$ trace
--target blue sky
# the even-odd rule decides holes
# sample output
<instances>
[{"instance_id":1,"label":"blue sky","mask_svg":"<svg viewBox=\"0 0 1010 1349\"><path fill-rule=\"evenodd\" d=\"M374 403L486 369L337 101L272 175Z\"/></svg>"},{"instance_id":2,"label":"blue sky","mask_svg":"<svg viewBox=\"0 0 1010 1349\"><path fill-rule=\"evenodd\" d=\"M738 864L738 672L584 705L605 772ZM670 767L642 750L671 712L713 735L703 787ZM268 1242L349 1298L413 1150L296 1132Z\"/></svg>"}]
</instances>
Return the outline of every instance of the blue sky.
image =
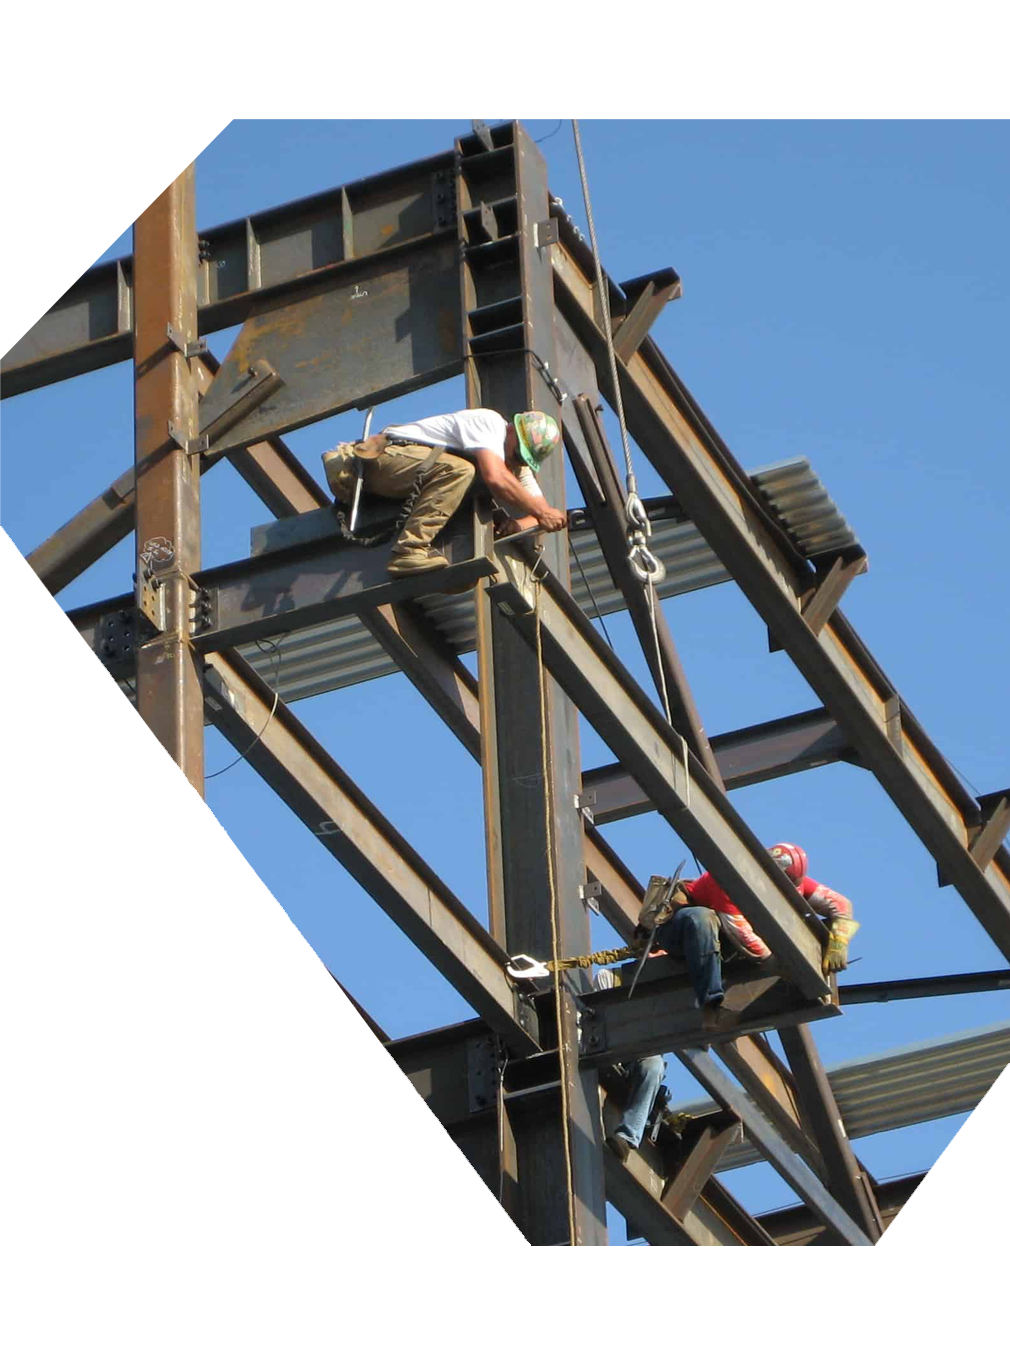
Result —
<instances>
[{"instance_id":1,"label":"blue sky","mask_svg":"<svg viewBox=\"0 0 1010 1349\"><path fill-rule=\"evenodd\" d=\"M1006 552L1007 454L1006 325L1010 204L1005 122L584 122L580 127L604 265L617 280L671 265L682 275L685 294L658 319L652 334L745 469L804 454L867 550L871 570L852 585L842 608L938 747L980 794L1010 782ZM1006 964L954 891L936 889L934 864L873 778L846 764L735 792L734 804L761 838L802 842L815 876L850 896L862 926L853 946L852 982L997 968ZM470 1016L470 1010L243 763L207 783L207 803L321 957L391 1035L402 1036ZM483 916L485 878L478 769L401 676L294 705L296 713L473 911ZM132 370L125 364L4 402L1 522L18 548L29 552L132 462ZM228 125L197 159L197 222L203 229L445 150L470 122L237 121ZM768 654L764 627L732 584L667 601L664 607L706 726L712 734L815 706L817 700L783 653ZM855 1008L814 1032L827 1065L1007 1019L1010 995L1000 993ZM204 565L247 555L250 529L270 515L236 475L222 467L203 484ZM959 1122L951 1120L858 1142L856 1151L879 1179L930 1166ZM674 867L685 851L665 822L646 816L606 827L605 834L640 878ZM551 189L586 230L569 121L526 120L547 159ZM127 540L59 596L67 608L131 588L132 542ZM320 480L319 452L361 429L358 412L294 432L286 441ZM452 380L378 410L384 421L462 406L461 382ZM791 1202L790 1193L763 1166L725 1179L753 1210ZM644 673L627 620L612 617L606 626L630 669ZM208 733L207 773L232 763L231 747ZM583 761L588 768L613 757L583 726ZM666 493L641 454L635 455L642 494ZM669 1079L679 1100L700 1096L694 1081L678 1070ZM103 258L132 251L127 216ZM223 358L232 335L213 334L209 344ZM594 945L615 944L601 922Z\"/></svg>"}]
</instances>

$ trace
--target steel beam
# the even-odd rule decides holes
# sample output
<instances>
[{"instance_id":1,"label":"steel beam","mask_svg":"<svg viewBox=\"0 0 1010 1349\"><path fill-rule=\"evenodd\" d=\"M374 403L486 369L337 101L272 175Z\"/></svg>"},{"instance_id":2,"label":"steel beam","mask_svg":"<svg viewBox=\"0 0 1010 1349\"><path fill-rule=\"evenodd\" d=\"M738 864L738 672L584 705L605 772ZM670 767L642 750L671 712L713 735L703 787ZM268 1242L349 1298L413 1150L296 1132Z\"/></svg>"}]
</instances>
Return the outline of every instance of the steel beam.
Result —
<instances>
[{"instance_id":1,"label":"steel beam","mask_svg":"<svg viewBox=\"0 0 1010 1349\"><path fill-rule=\"evenodd\" d=\"M812 1035L806 1026L779 1029L779 1035L799 1090L805 1112L826 1170L826 1183L830 1191L849 1215L873 1241L877 1241L884 1231L866 1174L854 1155L832 1089Z\"/></svg>"},{"instance_id":2,"label":"steel beam","mask_svg":"<svg viewBox=\"0 0 1010 1349\"><path fill-rule=\"evenodd\" d=\"M681 279L671 267L661 272L624 282L620 287L630 303L626 314L620 317L615 316L613 337L615 350L622 360L627 361L641 345L656 319L670 301L682 295Z\"/></svg>"},{"instance_id":3,"label":"steel beam","mask_svg":"<svg viewBox=\"0 0 1010 1349\"><path fill-rule=\"evenodd\" d=\"M583 394L575 398L575 410L604 500L596 503L591 482L582 470L577 455L571 459L610 574L623 596L658 693L667 700L671 722L688 743L714 781L722 787L718 765L698 713L694 698L667 622L656 597L631 568L627 534L626 497L619 480L600 420L594 407Z\"/></svg>"},{"instance_id":4,"label":"steel beam","mask_svg":"<svg viewBox=\"0 0 1010 1349\"><path fill-rule=\"evenodd\" d=\"M912 998L966 994L1010 989L1010 969L975 973L870 983L838 985L838 997L841 1005L896 1001Z\"/></svg>"},{"instance_id":5,"label":"steel beam","mask_svg":"<svg viewBox=\"0 0 1010 1349\"><path fill-rule=\"evenodd\" d=\"M27 555L26 560L53 596L74 580L118 542L134 529L136 470L132 467L122 474L97 497Z\"/></svg>"},{"instance_id":6,"label":"steel beam","mask_svg":"<svg viewBox=\"0 0 1010 1349\"><path fill-rule=\"evenodd\" d=\"M839 761L853 761L848 742L829 713L820 708L711 737L710 742L725 788L733 790ZM653 810L654 806L621 764L615 763L588 770L583 775L584 790L595 792L594 818L602 824Z\"/></svg>"},{"instance_id":7,"label":"steel beam","mask_svg":"<svg viewBox=\"0 0 1010 1349\"><path fill-rule=\"evenodd\" d=\"M717 1026L709 1024L697 1006L694 991L684 965L667 958L655 958L641 976L632 998L620 983L614 988L580 995L583 1022L582 1063L599 1067L703 1044L723 1045L744 1036L841 1015L837 1006L830 1002L805 1001L771 961L738 969L729 964L724 971L725 998ZM546 1006L540 1005L545 1047L551 1044Z\"/></svg>"},{"instance_id":8,"label":"steel beam","mask_svg":"<svg viewBox=\"0 0 1010 1349\"><path fill-rule=\"evenodd\" d=\"M136 470L132 466L87 506L29 554L26 560L54 596L134 529ZM331 505L329 498L282 441L278 437L226 456L252 489L279 518ZM209 388L219 363L208 352L192 360L190 366L200 395ZM200 477L221 461L221 456L200 456Z\"/></svg>"},{"instance_id":9,"label":"steel beam","mask_svg":"<svg viewBox=\"0 0 1010 1349\"><path fill-rule=\"evenodd\" d=\"M538 1102L540 1115L561 1105L556 1073L534 1091L499 1092L498 1065L493 1038L484 1022L475 1020L392 1041L385 1047L488 1186L508 1210L510 1197L503 1189L497 1158L501 1124L508 1124L508 1108L502 1117L501 1106L508 1096L521 1129L521 1102ZM668 1150L645 1141L623 1166L605 1149L606 1198L625 1215L631 1228L655 1245L772 1245L772 1241L757 1222L714 1180L709 1181L683 1217L675 1217L662 1198L676 1174L678 1163ZM605 1114L612 1120L617 1109L603 1088Z\"/></svg>"},{"instance_id":10,"label":"steel beam","mask_svg":"<svg viewBox=\"0 0 1010 1349\"><path fill-rule=\"evenodd\" d=\"M983 870L971 855L967 845L978 808L838 609L825 623L810 624L802 611L802 598L816 578L652 340L647 338L627 363L618 359L618 375L629 430L770 630L841 726L863 763L876 777L1000 950L1010 958L1010 853L1003 847ZM562 242L552 250L557 304L595 359L601 389L613 402L604 335L596 319L589 262L564 214L558 211Z\"/></svg>"},{"instance_id":11,"label":"steel beam","mask_svg":"<svg viewBox=\"0 0 1010 1349\"><path fill-rule=\"evenodd\" d=\"M567 955L590 951L589 917L579 893L586 880L582 820L573 802L581 788L577 713L558 688L542 684L539 664L487 600L482 587L477 596L477 644L490 930L507 949L549 958L553 947ZM560 419L560 402L546 370L556 369L553 284L547 237L549 209L544 158L519 123L495 129L491 143L476 134L457 142L461 336L468 406L492 407L507 415L535 407ZM577 1010L568 980L559 990L557 1013L564 1043L562 1113L507 1114L515 1139L517 1223L533 1244L606 1244L601 1125L596 1074L579 1067ZM564 508L564 473L561 455L546 463L539 479L546 497L556 508ZM567 585L567 538L562 534L544 539L545 554ZM478 530L478 551L492 552L492 529L486 519Z\"/></svg>"},{"instance_id":12,"label":"steel beam","mask_svg":"<svg viewBox=\"0 0 1010 1349\"><path fill-rule=\"evenodd\" d=\"M203 792L203 701L200 660L191 645L191 578L200 566L200 516L199 465L177 444L196 434L197 387L187 359L166 335L170 328L186 340L196 336L196 302L195 172L191 164L139 218L134 228L136 264L134 358L135 382L135 507L138 608L147 610L155 635L138 643L136 674L137 707L142 717L197 790Z\"/></svg>"},{"instance_id":13,"label":"steel beam","mask_svg":"<svg viewBox=\"0 0 1010 1349\"><path fill-rule=\"evenodd\" d=\"M786 1067L773 1052L763 1036L749 1036L716 1046L716 1052L792 1149L823 1181L827 1179L825 1166L815 1143L805 1132L805 1122L801 1115L795 1081Z\"/></svg>"},{"instance_id":14,"label":"steel beam","mask_svg":"<svg viewBox=\"0 0 1010 1349\"><path fill-rule=\"evenodd\" d=\"M782 961L784 969L809 1001L830 996L830 987L820 969L824 939L823 926L807 916L796 894L763 846L704 771L680 736L668 725L569 596L548 572L535 582L529 565L500 546L501 579L489 592L532 649L540 645L546 666L690 849L696 853Z\"/></svg>"},{"instance_id":15,"label":"steel beam","mask_svg":"<svg viewBox=\"0 0 1010 1349\"><path fill-rule=\"evenodd\" d=\"M333 505L330 496L304 467L300 461L279 437L271 437L224 456L276 517L282 518L304 513ZM222 364L207 350L193 363L202 397L209 393ZM201 470L204 474L222 458L216 445L213 452L201 455Z\"/></svg>"},{"instance_id":16,"label":"steel beam","mask_svg":"<svg viewBox=\"0 0 1010 1349\"><path fill-rule=\"evenodd\" d=\"M743 1123L749 1137L765 1158L844 1245L865 1246L873 1244L806 1166L795 1157L755 1105L722 1072L704 1050L696 1049L677 1050L677 1056L684 1065L724 1108L732 1111Z\"/></svg>"},{"instance_id":17,"label":"steel beam","mask_svg":"<svg viewBox=\"0 0 1010 1349\"><path fill-rule=\"evenodd\" d=\"M776 1244L785 1246L810 1244L825 1233L824 1225L805 1204L762 1214L760 1218L761 1224L772 1236ZM924 1173L882 1183L875 1187L875 1196L885 1231L925 1177Z\"/></svg>"},{"instance_id":18,"label":"steel beam","mask_svg":"<svg viewBox=\"0 0 1010 1349\"><path fill-rule=\"evenodd\" d=\"M454 237L453 154L447 153L217 227L199 239L199 327L202 334L243 323L251 314L282 306L319 281L345 282L372 297L385 283L385 276L442 239ZM91 268L2 359L2 395L6 397L130 358L133 344L134 259L126 258Z\"/></svg>"},{"instance_id":19,"label":"steel beam","mask_svg":"<svg viewBox=\"0 0 1010 1349\"><path fill-rule=\"evenodd\" d=\"M214 653L208 657L208 717L347 871L379 904L459 993L517 1053L537 1049L534 1021L519 1002L503 971L508 957L473 916L356 787L335 762L255 673L235 654Z\"/></svg>"},{"instance_id":20,"label":"steel beam","mask_svg":"<svg viewBox=\"0 0 1010 1349\"><path fill-rule=\"evenodd\" d=\"M732 1124L720 1126L704 1126L689 1148L676 1173L665 1187L661 1202L674 1216L682 1221L694 1206L712 1175L725 1148L740 1132L740 1125L735 1120Z\"/></svg>"},{"instance_id":21,"label":"steel beam","mask_svg":"<svg viewBox=\"0 0 1010 1349\"><path fill-rule=\"evenodd\" d=\"M455 286L459 258L454 237L448 236L407 253L396 262L384 254L354 269L353 275L328 276L279 307L259 308L246 320L201 406L201 432L211 436L210 454L220 454L299 428L342 411L382 402L460 372L458 295ZM269 367L277 382L270 396L245 410L242 403L257 371Z\"/></svg>"},{"instance_id":22,"label":"steel beam","mask_svg":"<svg viewBox=\"0 0 1010 1349\"><path fill-rule=\"evenodd\" d=\"M382 606L361 612L361 621L439 715L478 764L481 760L480 707L476 681L418 607L407 604ZM584 859L590 879L601 884L600 911L622 936L629 937L635 926L644 894L642 887L596 828L585 824Z\"/></svg>"}]
</instances>

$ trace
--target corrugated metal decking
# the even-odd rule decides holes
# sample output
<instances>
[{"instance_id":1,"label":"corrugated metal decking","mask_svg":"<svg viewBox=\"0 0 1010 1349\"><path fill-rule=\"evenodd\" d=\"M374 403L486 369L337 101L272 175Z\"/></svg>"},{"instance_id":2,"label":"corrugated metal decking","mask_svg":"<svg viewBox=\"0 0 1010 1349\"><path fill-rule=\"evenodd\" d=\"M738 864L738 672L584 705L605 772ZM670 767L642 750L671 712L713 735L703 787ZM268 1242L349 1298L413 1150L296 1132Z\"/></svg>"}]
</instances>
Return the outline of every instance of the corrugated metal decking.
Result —
<instances>
[{"instance_id":1,"label":"corrugated metal decking","mask_svg":"<svg viewBox=\"0 0 1010 1349\"><path fill-rule=\"evenodd\" d=\"M853 1139L973 1110L1010 1061L1010 1020L977 1031L951 1035L887 1053L848 1061L827 1072L848 1136ZM729 1146L717 1170L729 1170L762 1161L761 1155L747 1141ZM683 1104L678 1102L675 1108L695 1117L715 1112L720 1108L710 1098Z\"/></svg>"},{"instance_id":2,"label":"corrugated metal decking","mask_svg":"<svg viewBox=\"0 0 1010 1349\"><path fill-rule=\"evenodd\" d=\"M354 615L282 638L278 655L266 644L239 647L239 652L274 689L279 667L279 693L288 703L395 672L397 667ZM857 539L805 458L795 458L755 470L750 476L806 557L854 546ZM729 581L729 574L671 497L646 501L653 530L650 546L667 568L666 580L656 590L663 599ZM578 560L572 559L572 594L590 618L599 610L604 616L624 608L623 597L611 580L595 531L585 526L571 529L568 541ZM475 649L475 624L471 595L435 597L422 603L429 617L458 655Z\"/></svg>"}]
</instances>

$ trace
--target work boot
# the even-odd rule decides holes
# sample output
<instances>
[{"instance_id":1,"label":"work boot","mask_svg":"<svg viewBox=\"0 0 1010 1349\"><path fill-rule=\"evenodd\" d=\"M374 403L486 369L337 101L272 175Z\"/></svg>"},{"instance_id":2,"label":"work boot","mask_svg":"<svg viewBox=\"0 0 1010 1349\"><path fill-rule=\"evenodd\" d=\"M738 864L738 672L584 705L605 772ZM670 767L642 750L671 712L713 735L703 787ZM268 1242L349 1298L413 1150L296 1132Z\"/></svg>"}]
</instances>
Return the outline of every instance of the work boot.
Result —
<instances>
[{"instance_id":1,"label":"work boot","mask_svg":"<svg viewBox=\"0 0 1010 1349\"><path fill-rule=\"evenodd\" d=\"M729 1009L724 1008L722 1001L707 1003L702 1009L702 1030L711 1033L729 1029L733 1022L733 1017Z\"/></svg>"},{"instance_id":2,"label":"work boot","mask_svg":"<svg viewBox=\"0 0 1010 1349\"><path fill-rule=\"evenodd\" d=\"M622 1163L625 1162L631 1150L631 1146L630 1141L618 1134L614 1134L607 1137L605 1141L607 1146L618 1158Z\"/></svg>"},{"instance_id":3,"label":"work boot","mask_svg":"<svg viewBox=\"0 0 1010 1349\"><path fill-rule=\"evenodd\" d=\"M443 569L449 565L448 559L441 553L430 547L413 547L393 552L387 567L388 573L392 576L409 576Z\"/></svg>"}]
</instances>

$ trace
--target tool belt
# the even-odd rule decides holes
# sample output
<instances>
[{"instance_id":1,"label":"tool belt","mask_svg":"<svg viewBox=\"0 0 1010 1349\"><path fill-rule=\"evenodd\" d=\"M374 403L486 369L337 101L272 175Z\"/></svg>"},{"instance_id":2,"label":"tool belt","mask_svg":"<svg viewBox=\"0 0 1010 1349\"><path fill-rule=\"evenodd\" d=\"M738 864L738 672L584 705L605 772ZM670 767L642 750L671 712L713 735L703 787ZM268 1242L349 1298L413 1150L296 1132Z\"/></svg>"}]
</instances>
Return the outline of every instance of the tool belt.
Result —
<instances>
[{"instance_id":1,"label":"tool belt","mask_svg":"<svg viewBox=\"0 0 1010 1349\"><path fill-rule=\"evenodd\" d=\"M322 458L328 487L337 501L347 505L352 504L359 462L377 458L385 449L389 442L382 432L361 441L340 443L333 449L323 453Z\"/></svg>"},{"instance_id":2,"label":"tool belt","mask_svg":"<svg viewBox=\"0 0 1010 1349\"><path fill-rule=\"evenodd\" d=\"M432 445L430 454L420 465L396 521L391 525L383 525L370 534L350 530L347 513L340 505L351 506L359 475L363 473L365 462L376 459L391 445L414 444L418 442L389 436L381 432L360 441L339 443L333 450L322 453L322 457L327 483L335 499L335 512L341 535L345 541L361 547L377 547L400 533L415 506L422 487L438 459L446 452L446 447Z\"/></svg>"}]
</instances>

